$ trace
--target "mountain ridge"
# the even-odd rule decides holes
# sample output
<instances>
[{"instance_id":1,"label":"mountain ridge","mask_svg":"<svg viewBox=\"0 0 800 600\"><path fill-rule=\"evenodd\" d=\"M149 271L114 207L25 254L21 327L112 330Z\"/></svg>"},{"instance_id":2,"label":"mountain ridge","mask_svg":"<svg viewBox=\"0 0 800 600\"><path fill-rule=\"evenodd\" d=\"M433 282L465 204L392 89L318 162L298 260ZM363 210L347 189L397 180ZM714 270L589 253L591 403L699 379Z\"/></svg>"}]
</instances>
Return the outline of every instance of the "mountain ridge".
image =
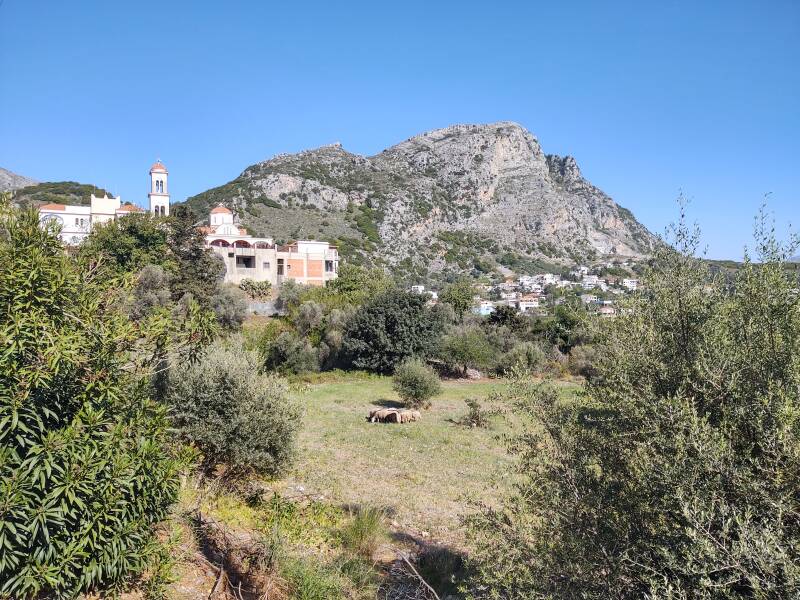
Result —
<instances>
[{"instance_id":1,"label":"mountain ridge","mask_svg":"<svg viewBox=\"0 0 800 600\"><path fill-rule=\"evenodd\" d=\"M187 199L187 204L204 216L214 204L222 203L237 211L243 225L259 234L282 238L314 237L338 242L349 260L381 264L422 276L432 273L501 273L503 269L526 270L542 264L563 265L605 257L647 257L659 242L632 214L584 178L574 157L544 153L536 137L516 123L505 121L481 125L454 125L416 135L371 156L357 155L336 144L291 154L281 154L247 167L235 180Z\"/></svg>"},{"instance_id":2,"label":"mountain ridge","mask_svg":"<svg viewBox=\"0 0 800 600\"><path fill-rule=\"evenodd\" d=\"M38 182L31 178L17 174L1 167L0 168L0 192L14 191L14 190L37 184Z\"/></svg>"}]
</instances>

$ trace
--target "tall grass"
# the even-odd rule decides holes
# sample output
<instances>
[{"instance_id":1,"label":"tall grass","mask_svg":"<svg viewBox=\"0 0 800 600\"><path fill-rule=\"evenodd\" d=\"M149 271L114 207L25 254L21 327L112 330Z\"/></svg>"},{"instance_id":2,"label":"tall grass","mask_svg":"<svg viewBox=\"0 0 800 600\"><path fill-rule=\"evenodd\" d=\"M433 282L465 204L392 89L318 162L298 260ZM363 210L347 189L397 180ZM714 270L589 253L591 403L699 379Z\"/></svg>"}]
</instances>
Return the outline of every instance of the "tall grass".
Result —
<instances>
[{"instance_id":1,"label":"tall grass","mask_svg":"<svg viewBox=\"0 0 800 600\"><path fill-rule=\"evenodd\" d=\"M372 507L367 507L354 511L351 519L342 528L340 533L343 546L357 555L369 558L374 552L380 543L383 533L383 522L385 518L385 511Z\"/></svg>"}]
</instances>

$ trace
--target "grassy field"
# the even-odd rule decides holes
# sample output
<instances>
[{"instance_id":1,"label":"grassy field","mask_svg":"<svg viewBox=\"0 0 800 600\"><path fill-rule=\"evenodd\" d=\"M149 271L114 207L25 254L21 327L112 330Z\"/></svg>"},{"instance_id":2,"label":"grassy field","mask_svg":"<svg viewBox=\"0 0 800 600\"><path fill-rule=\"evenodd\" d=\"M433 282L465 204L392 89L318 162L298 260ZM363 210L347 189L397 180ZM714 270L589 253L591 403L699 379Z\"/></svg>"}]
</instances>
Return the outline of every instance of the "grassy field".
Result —
<instances>
[{"instance_id":1,"label":"grassy field","mask_svg":"<svg viewBox=\"0 0 800 600\"><path fill-rule=\"evenodd\" d=\"M405 424L368 423L365 416L372 407L397 405L399 398L392 389L390 378L345 376L332 381L307 385L295 394L306 410L298 460L286 483L295 490L324 495L328 500L346 505L369 506L385 509L396 530L419 536L457 544L461 541L460 518L469 508L469 499L492 503L507 487L511 479L510 461L502 437L504 430L498 418L492 428L471 428L458 423L467 412L466 398L484 399L504 385L501 380L445 381L441 395L434 398L432 408L424 412L422 421ZM575 384L563 383L564 393L571 393Z\"/></svg>"}]
</instances>

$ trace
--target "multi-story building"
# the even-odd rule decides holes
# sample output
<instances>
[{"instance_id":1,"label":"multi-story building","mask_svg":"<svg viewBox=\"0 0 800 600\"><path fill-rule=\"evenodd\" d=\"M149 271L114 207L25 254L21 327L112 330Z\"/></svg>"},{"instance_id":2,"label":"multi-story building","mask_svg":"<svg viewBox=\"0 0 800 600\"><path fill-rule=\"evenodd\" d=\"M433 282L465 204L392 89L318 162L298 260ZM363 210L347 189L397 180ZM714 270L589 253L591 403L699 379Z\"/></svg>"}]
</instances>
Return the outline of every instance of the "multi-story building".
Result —
<instances>
[{"instance_id":1,"label":"multi-story building","mask_svg":"<svg viewBox=\"0 0 800 600\"><path fill-rule=\"evenodd\" d=\"M236 223L232 210L220 205L211 210L209 217L209 226L204 229L207 247L211 248L223 261L226 267L225 282L238 284L247 279L270 282L273 286L277 286L287 279L292 279L302 284L320 286L337 277L339 257L337 248L326 242L310 240L302 240L283 245L276 245L272 238L254 237Z\"/></svg>"},{"instance_id":2,"label":"multi-story building","mask_svg":"<svg viewBox=\"0 0 800 600\"><path fill-rule=\"evenodd\" d=\"M120 196L112 197L97 197L91 194L89 206L69 205L50 203L39 207L40 222L55 222L61 225L60 237L65 244L73 246L80 244L88 235L92 226L115 219L128 214L143 211L140 207L130 203L123 203ZM169 196L167 192L167 168L158 160L150 169L151 186L150 201L150 212L155 215L165 216L169 214Z\"/></svg>"}]
</instances>

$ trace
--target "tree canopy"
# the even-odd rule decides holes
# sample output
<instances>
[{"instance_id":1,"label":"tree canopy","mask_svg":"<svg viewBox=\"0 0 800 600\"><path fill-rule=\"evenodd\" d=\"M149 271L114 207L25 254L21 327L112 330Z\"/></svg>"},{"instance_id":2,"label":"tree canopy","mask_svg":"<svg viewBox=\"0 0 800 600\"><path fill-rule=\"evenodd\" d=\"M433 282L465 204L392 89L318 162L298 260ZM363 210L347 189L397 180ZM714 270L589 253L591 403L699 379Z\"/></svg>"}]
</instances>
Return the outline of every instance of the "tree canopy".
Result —
<instances>
[{"instance_id":1,"label":"tree canopy","mask_svg":"<svg viewBox=\"0 0 800 600\"><path fill-rule=\"evenodd\" d=\"M596 370L579 402L564 403L554 389L519 380L507 396L530 420L530 425L514 442L521 480L502 508L484 511L472 520L470 531L477 551L472 560L476 575L471 586L472 598L788 598L800 595L800 301L797 278L782 268L788 253L763 227L758 232L758 262L748 259L731 286L709 273L705 264L695 258L697 235L682 223L674 231L675 250L662 248L646 280L645 292L634 297L617 319L607 320L599 337Z\"/></svg>"}]
</instances>

